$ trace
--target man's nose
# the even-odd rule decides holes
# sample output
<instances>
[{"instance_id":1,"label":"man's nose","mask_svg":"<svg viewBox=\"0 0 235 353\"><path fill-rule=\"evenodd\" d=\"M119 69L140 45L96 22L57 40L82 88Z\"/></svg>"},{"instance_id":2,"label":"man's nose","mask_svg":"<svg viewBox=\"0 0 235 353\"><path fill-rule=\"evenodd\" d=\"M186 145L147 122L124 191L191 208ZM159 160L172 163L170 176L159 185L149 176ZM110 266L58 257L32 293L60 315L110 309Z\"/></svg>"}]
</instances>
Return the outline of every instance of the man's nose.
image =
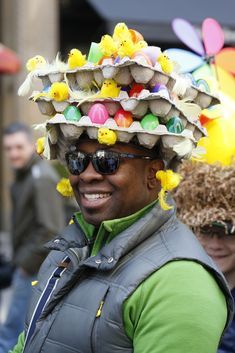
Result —
<instances>
[{"instance_id":1,"label":"man's nose","mask_svg":"<svg viewBox=\"0 0 235 353\"><path fill-rule=\"evenodd\" d=\"M100 181L104 180L104 176L96 171L93 166L91 161L90 161L88 166L87 167L80 175L80 180L86 183L90 183L94 181Z\"/></svg>"}]
</instances>

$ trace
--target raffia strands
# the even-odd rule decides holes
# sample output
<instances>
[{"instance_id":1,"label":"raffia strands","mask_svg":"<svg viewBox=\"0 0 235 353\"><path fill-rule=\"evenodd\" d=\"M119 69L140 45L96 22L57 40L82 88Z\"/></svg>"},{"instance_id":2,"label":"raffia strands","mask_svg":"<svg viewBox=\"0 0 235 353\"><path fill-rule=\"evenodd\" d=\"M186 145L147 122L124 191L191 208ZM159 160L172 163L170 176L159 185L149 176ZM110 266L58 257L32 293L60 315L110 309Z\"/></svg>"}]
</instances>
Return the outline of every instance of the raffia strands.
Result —
<instances>
[{"instance_id":1,"label":"raffia strands","mask_svg":"<svg viewBox=\"0 0 235 353\"><path fill-rule=\"evenodd\" d=\"M231 166L210 165L199 162L185 161L179 168L178 172L182 175L183 179L174 194L174 196L177 206L179 218L190 227L195 230L199 227L211 224L214 221L231 221L235 226L235 163Z\"/></svg>"}]
</instances>

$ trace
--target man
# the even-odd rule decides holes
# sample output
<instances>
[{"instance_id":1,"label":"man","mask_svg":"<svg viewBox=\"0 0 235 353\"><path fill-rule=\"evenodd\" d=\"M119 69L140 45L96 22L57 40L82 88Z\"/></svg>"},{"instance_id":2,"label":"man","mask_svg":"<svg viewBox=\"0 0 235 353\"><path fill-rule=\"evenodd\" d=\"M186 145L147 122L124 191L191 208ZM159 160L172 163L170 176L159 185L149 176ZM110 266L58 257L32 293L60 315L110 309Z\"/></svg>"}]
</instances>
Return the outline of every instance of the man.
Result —
<instances>
[{"instance_id":1,"label":"man","mask_svg":"<svg viewBox=\"0 0 235 353\"><path fill-rule=\"evenodd\" d=\"M13 123L4 129L3 147L8 161L13 170L15 178L11 188L12 210L12 230L13 262L15 266L15 271L12 285L13 291L9 312L5 323L0 329L0 353L6 353L16 343L18 335L22 331L26 313L31 293L31 282L37 278L38 269L48 253L43 246L45 242L53 237L64 225L63 201L58 193L56 192L55 187L58 177L51 166L40 158L36 153L31 130L25 125L21 123Z\"/></svg>"},{"instance_id":2,"label":"man","mask_svg":"<svg viewBox=\"0 0 235 353\"><path fill-rule=\"evenodd\" d=\"M114 123L119 119L107 118L112 112L112 104L121 104L107 96L109 112L104 104L93 101L100 97L98 92L91 101L92 107L87 116L82 117L73 105L47 122L47 137L44 155L50 158L58 158L67 165L74 194L81 211L75 214L72 224L47 245L52 251L42 266L26 321L26 329L20 336L14 352L35 353L43 352L58 353L78 352L83 353L99 352L172 353L180 352L201 353L211 353L216 351L222 333L230 320L232 304L227 286L222 276L194 236L175 216L174 204L170 197L166 197L166 192L178 184L178 176L171 171L164 171L164 162L169 163L172 157L180 157L173 149L174 143L168 143L173 135L167 131L161 119L161 126L167 139L162 138L157 127L157 117L142 118L145 113L138 117L144 127L149 118L155 125L154 129L142 127L138 121L123 129ZM133 76L140 83L145 69L136 62ZM178 138L188 145L184 155L189 153L190 140L185 142L186 131L178 131ZM89 75L101 69L90 62ZM119 23L118 28L128 34L128 27ZM125 66L123 72L126 81L129 75ZM121 109L122 119L129 113ZM181 130L181 120L177 117L177 121ZM128 96L125 102L132 103ZM107 80L106 85L115 84ZM156 96L154 103L160 104ZM170 98L164 97L170 105ZM148 75L152 69L147 67Z\"/></svg>"}]
</instances>

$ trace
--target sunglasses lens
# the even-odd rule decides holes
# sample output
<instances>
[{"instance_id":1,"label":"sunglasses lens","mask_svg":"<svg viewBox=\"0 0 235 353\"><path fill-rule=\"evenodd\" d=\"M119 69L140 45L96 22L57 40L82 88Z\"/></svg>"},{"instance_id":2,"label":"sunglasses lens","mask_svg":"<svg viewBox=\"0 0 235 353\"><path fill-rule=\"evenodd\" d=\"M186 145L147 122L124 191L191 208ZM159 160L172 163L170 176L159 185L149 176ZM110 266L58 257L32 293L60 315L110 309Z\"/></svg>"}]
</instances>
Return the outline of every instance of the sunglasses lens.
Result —
<instances>
[{"instance_id":1,"label":"sunglasses lens","mask_svg":"<svg viewBox=\"0 0 235 353\"><path fill-rule=\"evenodd\" d=\"M119 156L115 152L109 151L97 151L93 158L93 165L96 171L101 174L112 174L116 172L119 166Z\"/></svg>"},{"instance_id":2,"label":"sunglasses lens","mask_svg":"<svg viewBox=\"0 0 235 353\"><path fill-rule=\"evenodd\" d=\"M66 156L67 168L68 166L69 172L73 175L78 175L82 173L87 167L89 163L89 156L87 156L84 154L80 152L74 153L68 153Z\"/></svg>"}]
</instances>

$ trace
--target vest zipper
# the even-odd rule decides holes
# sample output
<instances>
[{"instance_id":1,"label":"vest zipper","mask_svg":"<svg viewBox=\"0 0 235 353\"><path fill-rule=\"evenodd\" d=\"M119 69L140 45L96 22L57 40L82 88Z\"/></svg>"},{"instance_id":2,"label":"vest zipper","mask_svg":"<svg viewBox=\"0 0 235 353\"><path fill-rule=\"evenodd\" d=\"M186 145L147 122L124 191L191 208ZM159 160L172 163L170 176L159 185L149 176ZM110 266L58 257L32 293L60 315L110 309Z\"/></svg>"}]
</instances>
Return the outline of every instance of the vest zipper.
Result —
<instances>
[{"instance_id":1,"label":"vest zipper","mask_svg":"<svg viewBox=\"0 0 235 353\"><path fill-rule=\"evenodd\" d=\"M93 353L97 352L96 343L95 345L96 339L96 332L98 323L101 316L103 307L105 302L105 299L109 290L109 288L107 288L107 290L103 298L100 303L98 310L97 310L93 325L91 333L91 352Z\"/></svg>"},{"instance_id":2,"label":"vest zipper","mask_svg":"<svg viewBox=\"0 0 235 353\"><path fill-rule=\"evenodd\" d=\"M99 318L101 315L102 310L104 303L104 301L101 301L99 308L96 314L96 318Z\"/></svg>"}]
</instances>

